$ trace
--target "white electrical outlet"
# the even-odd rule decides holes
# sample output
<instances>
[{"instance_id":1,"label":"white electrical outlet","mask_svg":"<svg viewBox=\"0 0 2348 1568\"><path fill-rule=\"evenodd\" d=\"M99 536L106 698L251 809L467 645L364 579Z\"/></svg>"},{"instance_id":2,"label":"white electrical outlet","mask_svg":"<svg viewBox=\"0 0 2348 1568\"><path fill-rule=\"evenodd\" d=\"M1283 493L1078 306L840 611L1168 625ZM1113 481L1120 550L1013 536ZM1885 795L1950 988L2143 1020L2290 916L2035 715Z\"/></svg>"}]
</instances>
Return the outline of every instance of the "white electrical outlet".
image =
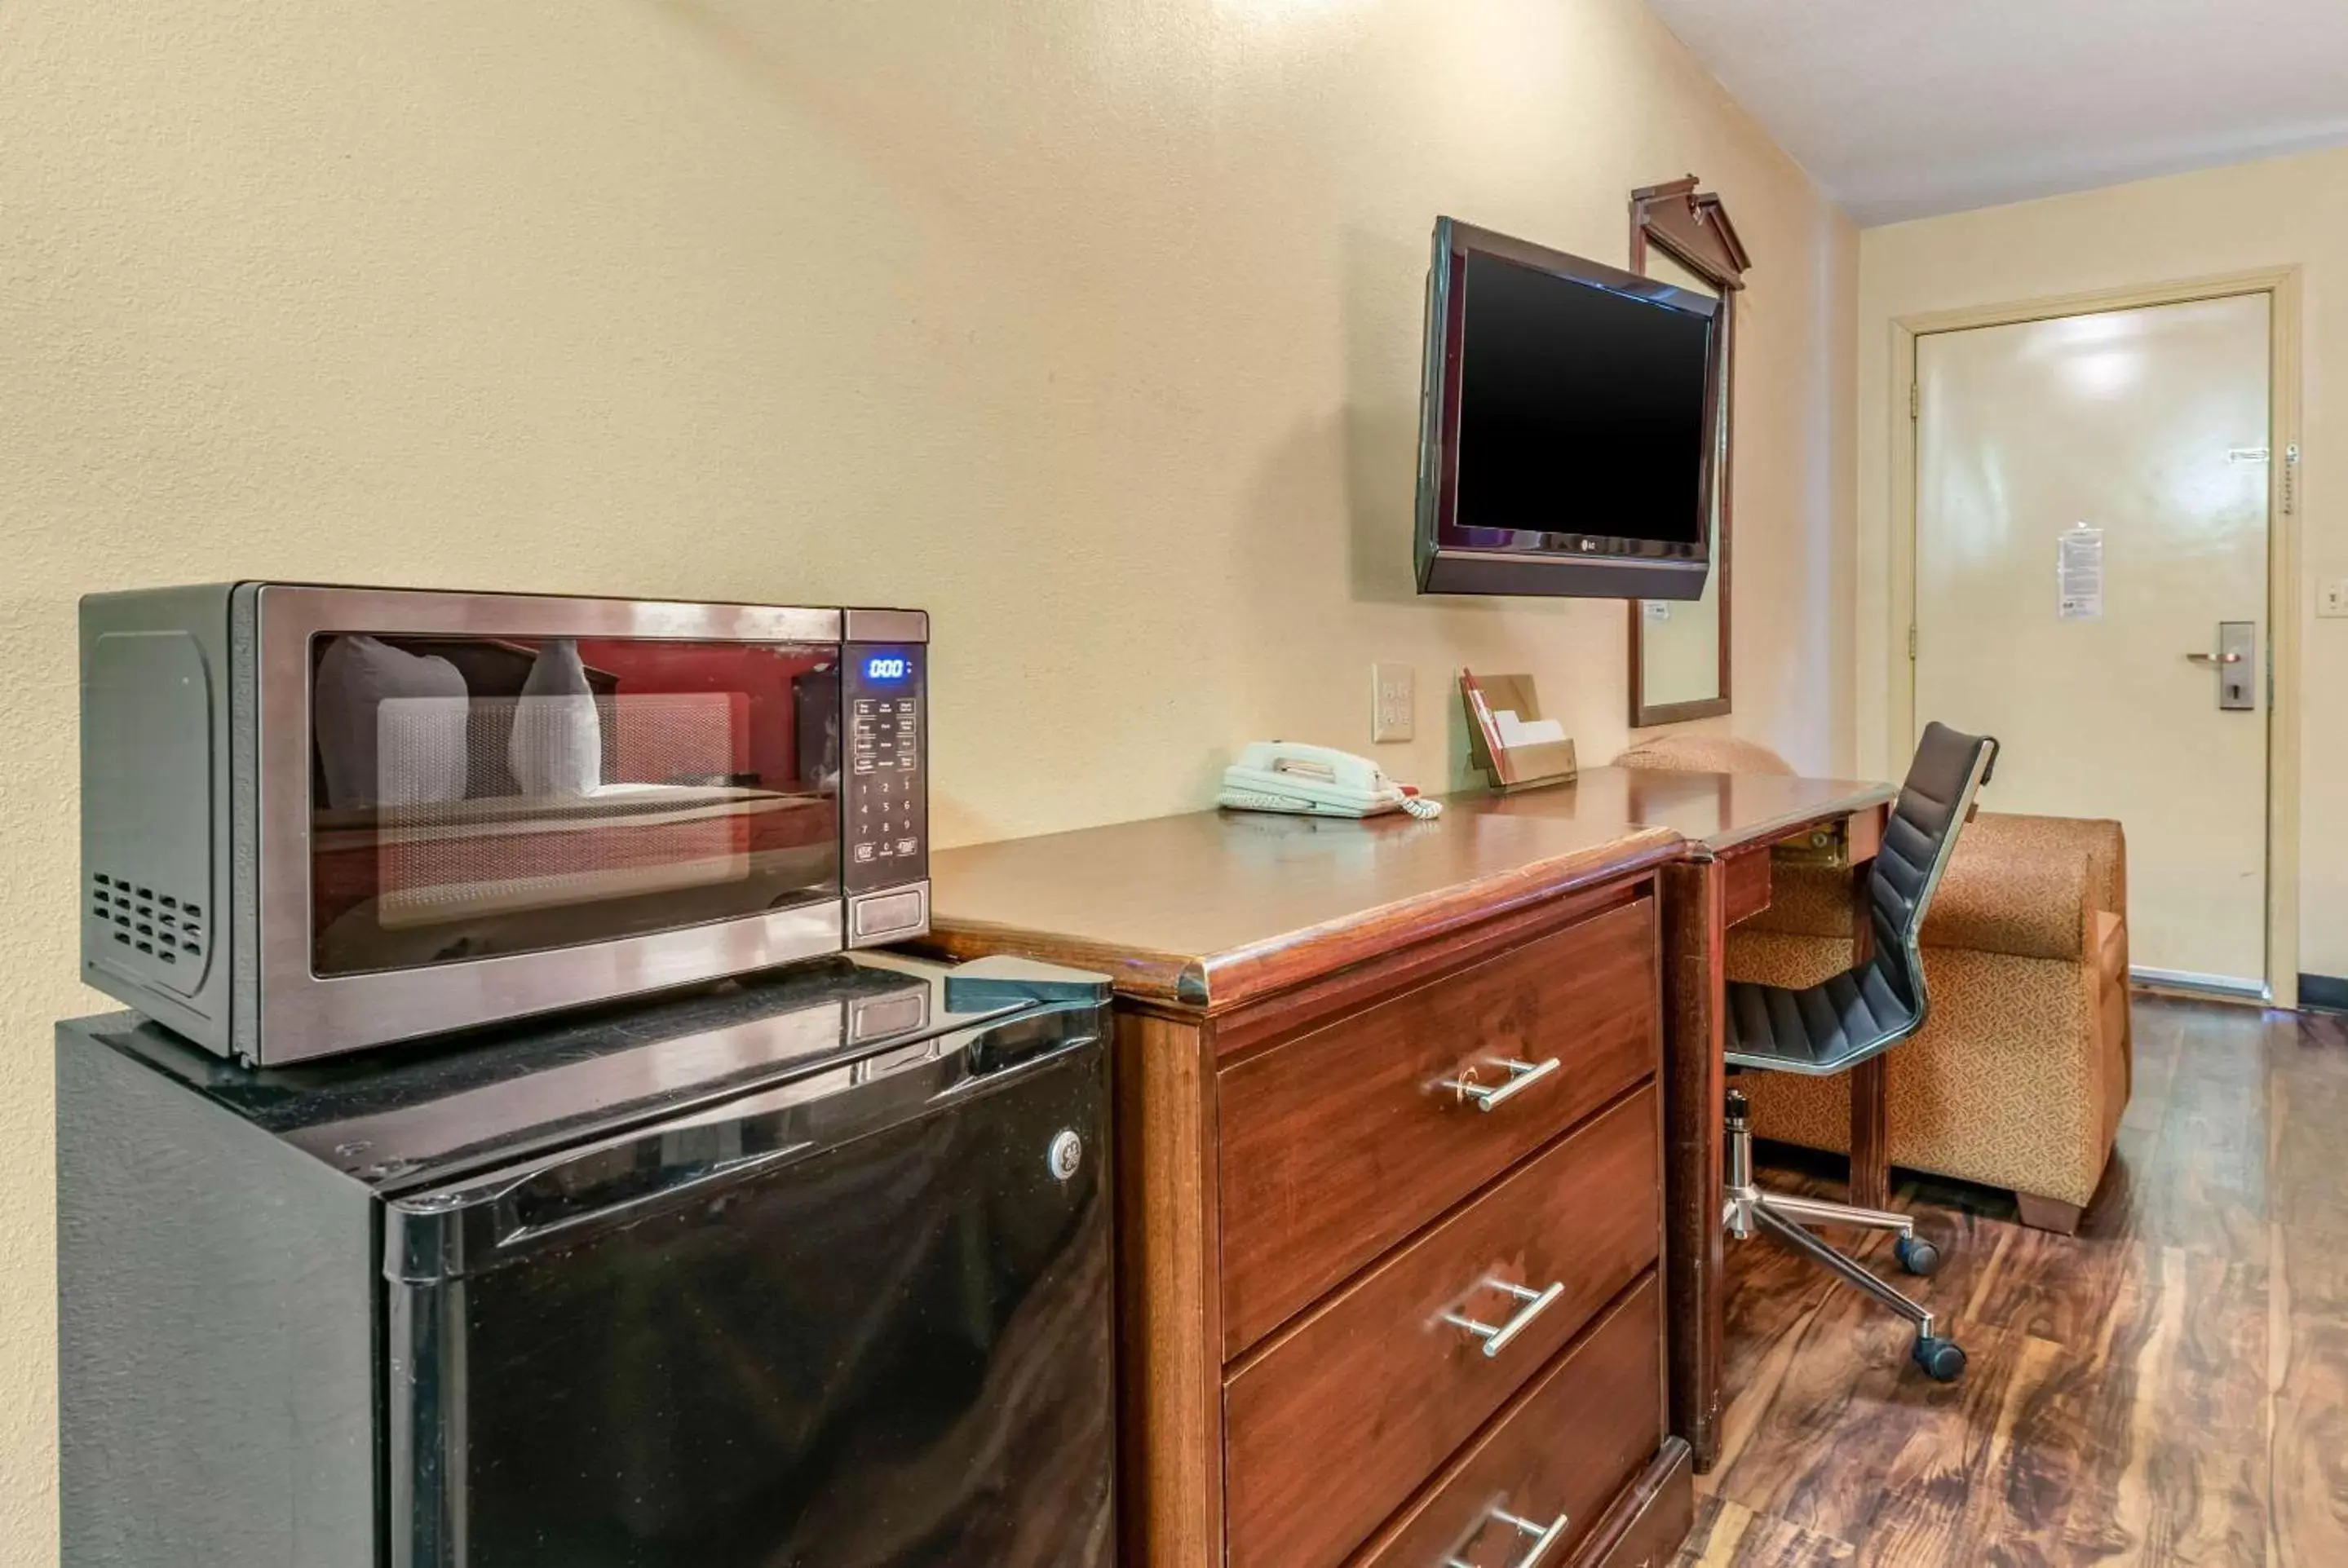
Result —
<instances>
[{"instance_id":1,"label":"white electrical outlet","mask_svg":"<svg viewBox=\"0 0 2348 1568\"><path fill-rule=\"evenodd\" d=\"M1413 667L1405 664L1373 663L1374 703L1372 742L1406 742L1413 739L1415 722L1415 675Z\"/></svg>"},{"instance_id":2,"label":"white electrical outlet","mask_svg":"<svg viewBox=\"0 0 2348 1568\"><path fill-rule=\"evenodd\" d=\"M2348 578L2333 579L2319 586L2317 614L2324 618L2348 618Z\"/></svg>"}]
</instances>

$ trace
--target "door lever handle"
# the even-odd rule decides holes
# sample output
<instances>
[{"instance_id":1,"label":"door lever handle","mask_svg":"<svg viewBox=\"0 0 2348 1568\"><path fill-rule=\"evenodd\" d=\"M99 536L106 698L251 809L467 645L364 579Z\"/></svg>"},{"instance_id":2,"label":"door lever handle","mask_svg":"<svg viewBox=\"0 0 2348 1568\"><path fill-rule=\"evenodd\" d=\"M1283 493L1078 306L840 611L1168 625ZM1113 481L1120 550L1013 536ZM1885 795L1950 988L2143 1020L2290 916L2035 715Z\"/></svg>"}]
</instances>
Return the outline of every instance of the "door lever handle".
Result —
<instances>
[{"instance_id":1,"label":"door lever handle","mask_svg":"<svg viewBox=\"0 0 2348 1568\"><path fill-rule=\"evenodd\" d=\"M2217 708L2229 711L2249 711L2256 709L2259 701L2253 689L2257 649L2255 622L2244 620L2229 620L2217 623L2217 652L2191 651L2185 655L2188 661L2217 672Z\"/></svg>"}]
</instances>

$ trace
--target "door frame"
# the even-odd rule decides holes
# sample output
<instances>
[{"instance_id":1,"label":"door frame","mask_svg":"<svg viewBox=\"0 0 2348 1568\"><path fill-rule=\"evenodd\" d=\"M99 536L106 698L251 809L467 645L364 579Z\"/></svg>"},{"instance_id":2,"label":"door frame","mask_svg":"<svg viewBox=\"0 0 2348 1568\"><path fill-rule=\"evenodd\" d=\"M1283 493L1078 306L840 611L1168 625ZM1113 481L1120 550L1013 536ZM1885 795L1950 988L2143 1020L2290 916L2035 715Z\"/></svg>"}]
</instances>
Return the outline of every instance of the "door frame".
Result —
<instances>
[{"instance_id":1,"label":"door frame","mask_svg":"<svg viewBox=\"0 0 2348 1568\"><path fill-rule=\"evenodd\" d=\"M1888 693L1890 736L1914 736L1915 626L1920 426L1914 400L1919 340L1926 335L2092 313L2262 293L2271 299L2268 637L2270 675L2267 827L2266 999L2276 1008L2296 1007L2298 980L2300 763L2300 530L2296 455L2303 451L2301 421L2301 269L2295 265L2173 282L1919 313L1892 321L1892 454ZM1912 389L1904 409L1896 391L1902 384Z\"/></svg>"}]
</instances>

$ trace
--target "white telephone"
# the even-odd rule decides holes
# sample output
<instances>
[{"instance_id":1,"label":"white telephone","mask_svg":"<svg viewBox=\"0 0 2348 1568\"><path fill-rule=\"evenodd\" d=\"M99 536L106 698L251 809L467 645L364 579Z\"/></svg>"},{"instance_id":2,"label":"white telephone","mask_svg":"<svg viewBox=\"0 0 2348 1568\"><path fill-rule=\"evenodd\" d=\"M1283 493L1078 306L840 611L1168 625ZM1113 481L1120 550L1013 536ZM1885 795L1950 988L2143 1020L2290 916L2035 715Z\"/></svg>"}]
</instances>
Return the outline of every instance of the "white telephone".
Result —
<instances>
[{"instance_id":1,"label":"white telephone","mask_svg":"<svg viewBox=\"0 0 2348 1568\"><path fill-rule=\"evenodd\" d=\"M1276 741L1248 743L1236 762L1226 770L1218 804L1241 809L1351 817L1362 817L1399 809L1424 820L1440 815L1443 805L1386 778L1370 760L1331 748Z\"/></svg>"}]
</instances>

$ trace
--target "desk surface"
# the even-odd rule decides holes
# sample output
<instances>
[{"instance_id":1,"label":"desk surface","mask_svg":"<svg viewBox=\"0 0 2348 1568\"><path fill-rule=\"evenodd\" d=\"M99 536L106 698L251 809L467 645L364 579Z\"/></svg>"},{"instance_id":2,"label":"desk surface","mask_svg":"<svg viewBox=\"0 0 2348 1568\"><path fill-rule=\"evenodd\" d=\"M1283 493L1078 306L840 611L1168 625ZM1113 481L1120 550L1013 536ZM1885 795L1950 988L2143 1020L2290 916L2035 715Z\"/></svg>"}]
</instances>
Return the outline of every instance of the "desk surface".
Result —
<instances>
[{"instance_id":1,"label":"desk surface","mask_svg":"<svg viewBox=\"0 0 2348 1568\"><path fill-rule=\"evenodd\" d=\"M1235 1004L1437 933L1685 857L1691 842L1717 852L1774 838L1890 797L1890 786L1844 781L1591 768L1574 784L1505 797L1473 791L1448 798L1445 816L1429 823L1397 815L1358 820L1210 811L965 847L933 857L932 947L958 958L1015 949L1110 972L1124 994L1210 1009Z\"/></svg>"},{"instance_id":2,"label":"desk surface","mask_svg":"<svg viewBox=\"0 0 2348 1568\"><path fill-rule=\"evenodd\" d=\"M1609 766L1582 770L1575 783L1503 796L1478 792L1449 797L1445 821L1457 816L1557 819L1621 823L1667 828L1716 854L1778 839L1810 825L1834 819L1895 798L1896 787L1883 784L1795 776L1632 769Z\"/></svg>"},{"instance_id":3,"label":"desk surface","mask_svg":"<svg viewBox=\"0 0 2348 1568\"><path fill-rule=\"evenodd\" d=\"M1108 972L1123 994L1218 1009L1360 961L1397 946L1683 857L1686 842L1673 831L1604 818L1486 816L1453 811L1426 823L1396 813L1359 821L1218 810L954 849L933 856L931 948L958 958L1011 949Z\"/></svg>"}]
</instances>

